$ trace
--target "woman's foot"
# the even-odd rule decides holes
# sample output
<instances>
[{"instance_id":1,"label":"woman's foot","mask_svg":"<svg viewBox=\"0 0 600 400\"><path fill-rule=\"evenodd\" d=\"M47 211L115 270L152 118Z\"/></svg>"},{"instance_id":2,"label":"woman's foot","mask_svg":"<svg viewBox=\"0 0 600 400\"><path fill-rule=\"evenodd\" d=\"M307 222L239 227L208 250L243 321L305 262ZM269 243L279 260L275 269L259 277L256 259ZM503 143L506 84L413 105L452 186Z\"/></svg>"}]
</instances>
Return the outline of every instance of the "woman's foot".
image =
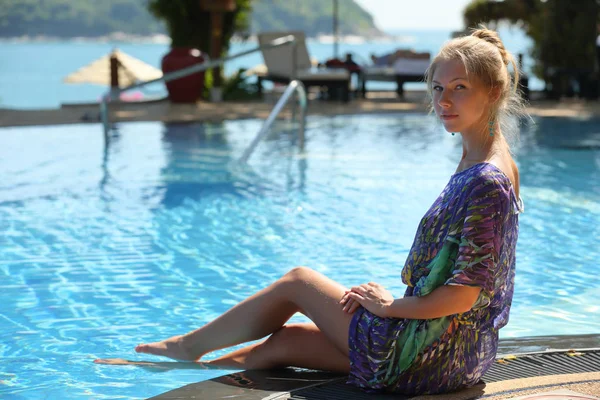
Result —
<instances>
[{"instance_id":1,"label":"woman's foot","mask_svg":"<svg viewBox=\"0 0 600 400\"><path fill-rule=\"evenodd\" d=\"M219 368L211 366L206 363L198 362L157 362L135 361L128 360L117 358L113 359L98 359L94 360L94 364L125 366L135 366L156 372L161 372L178 369L201 369L205 370Z\"/></svg>"},{"instance_id":2,"label":"woman's foot","mask_svg":"<svg viewBox=\"0 0 600 400\"><path fill-rule=\"evenodd\" d=\"M173 359L183 361L197 361L202 355L195 354L187 347L185 345L183 336L175 336L165 340L148 344L141 344L135 347L135 351L139 353L144 353L167 357Z\"/></svg>"},{"instance_id":3,"label":"woman's foot","mask_svg":"<svg viewBox=\"0 0 600 400\"><path fill-rule=\"evenodd\" d=\"M161 363L148 362L142 361L135 361L127 360L119 358L112 359L98 359L94 360L94 364L113 365L131 365L151 367L161 367ZM165 364L167 363L162 363Z\"/></svg>"}]
</instances>

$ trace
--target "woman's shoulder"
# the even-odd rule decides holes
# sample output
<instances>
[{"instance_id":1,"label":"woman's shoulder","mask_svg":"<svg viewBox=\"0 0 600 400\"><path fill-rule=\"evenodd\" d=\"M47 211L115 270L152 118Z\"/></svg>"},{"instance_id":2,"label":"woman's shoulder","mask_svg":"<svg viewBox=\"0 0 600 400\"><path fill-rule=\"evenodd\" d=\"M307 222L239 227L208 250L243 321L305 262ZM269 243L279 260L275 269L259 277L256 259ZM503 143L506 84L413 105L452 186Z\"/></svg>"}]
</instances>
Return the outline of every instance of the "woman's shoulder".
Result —
<instances>
[{"instance_id":1,"label":"woman's shoulder","mask_svg":"<svg viewBox=\"0 0 600 400\"><path fill-rule=\"evenodd\" d=\"M461 191L469 195L469 197L474 196L497 194L501 194L510 197L512 192L516 195L513 185L513 181L504 170L505 169L493 162L483 162L474 165L454 174L455 183L461 187Z\"/></svg>"},{"instance_id":2,"label":"woman's shoulder","mask_svg":"<svg viewBox=\"0 0 600 400\"><path fill-rule=\"evenodd\" d=\"M501 183L507 180L510 181L507 174L503 170L503 169L494 162L485 161L470 166L452 175L452 178L458 179L464 183Z\"/></svg>"}]
</instances>

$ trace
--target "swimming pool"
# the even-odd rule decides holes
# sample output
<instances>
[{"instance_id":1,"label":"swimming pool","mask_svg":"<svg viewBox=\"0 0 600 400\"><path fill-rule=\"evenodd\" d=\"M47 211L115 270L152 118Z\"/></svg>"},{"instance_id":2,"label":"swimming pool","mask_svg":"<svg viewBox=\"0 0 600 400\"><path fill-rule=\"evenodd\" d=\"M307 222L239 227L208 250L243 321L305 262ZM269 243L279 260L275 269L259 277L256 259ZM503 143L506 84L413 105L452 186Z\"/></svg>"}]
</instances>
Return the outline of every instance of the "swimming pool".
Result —
<instances>
[{"instance_id":1,"label":"swimming pool","mask_svg":"<svg viewBox=\"0 0 600 400\"><path fill-rule=\"evenodd\" d=\"M296 265L309 265L348 286L370 280L382 283L398 296L405 290L399 275L419 220L447 182L461 154L460 139L446 134L432 118L421 114L309 117L306 150L302 154L296 149L294 126L286 122L277 123L278 133L261 144L246 168L235 163L260 127L261 121L245 120L214 124L186 124L132 123L120 125L105 149L100 126L92 125L0 129L0 231L0 326L0 398L145 398L191 383L230 372L177 369L160 371L130 367L111 367L92 364L93 359L116 357L138 360L159 360L132 352L136 343L157 340L192 329L208 321ZM510 323L501 332L501 337L600 333L600 253L597 247L600 230L600 121L542 118L527 126L515 151L521 174L521 195L527 208L521 219L515 294Z\"/></svg>"}]
</instances>

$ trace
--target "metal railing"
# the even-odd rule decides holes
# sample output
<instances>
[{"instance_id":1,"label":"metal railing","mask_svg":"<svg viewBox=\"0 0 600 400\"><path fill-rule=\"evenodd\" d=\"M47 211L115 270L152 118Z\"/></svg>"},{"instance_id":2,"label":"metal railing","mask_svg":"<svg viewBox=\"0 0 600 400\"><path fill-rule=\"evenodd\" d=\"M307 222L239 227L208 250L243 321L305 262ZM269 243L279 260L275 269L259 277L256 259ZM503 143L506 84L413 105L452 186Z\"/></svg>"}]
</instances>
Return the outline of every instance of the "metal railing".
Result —
<instances>
[{"instance_id":1,"label":"metal railing","mask_svg":"<svg viewBox=\"0 0 600 400\"><path fill-rule=\"evenodd\" d=\"M292 35L289 35L273 40L269 44L255 47L246 51L240 52L224 58L216 60L211 60L166 74L159 78L134 84L123 88L117 88L113 89L105 96L103 96L100 106L100 111L104 132L105 143L108 143L109 138L108 134L109 128L108 101L118 99L121 93L134 89L141 88L145 86L163 81L166 82L190 75L191 74L207 70L222 65L226 62L246 55L266 49L273 48L285 45L291 45L295 48L292 49L293 66L295 70L296 43L296 38ZM295 71L294 72L292 79L295 77Z\"/></svg>"},{"instance_id":2,"label":"metal railing","mask_svg":"<svg viewBox=\"0 0 600 400\"><path fill-rule=\"evenodd\" d=\"M298 94L298 99L300 110L299 125L299 145L300 149L303 149L305 140L304 136L305 130L305 123L307 103L307 95L304 85L299 80L293 80L287 87L279 100L264 123L257 135L245 151L239 161L241 163L246 163L256 147L263 138L265 137L276 118L291 98L294 93Z\"/></svg>"}]
</instances>

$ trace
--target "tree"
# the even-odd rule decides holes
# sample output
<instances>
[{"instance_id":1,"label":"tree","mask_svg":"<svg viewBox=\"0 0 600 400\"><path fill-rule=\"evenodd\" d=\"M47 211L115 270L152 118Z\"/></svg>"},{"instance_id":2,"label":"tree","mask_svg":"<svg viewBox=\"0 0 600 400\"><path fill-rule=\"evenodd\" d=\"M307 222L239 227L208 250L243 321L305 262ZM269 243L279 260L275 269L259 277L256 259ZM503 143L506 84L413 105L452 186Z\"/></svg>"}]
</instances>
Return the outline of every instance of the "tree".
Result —
<instances>
[{"instance_id":1,"label":"tree","mask_svg":"<svg viewBox=\"0 0 600 400\"><path fill-rule=\"evenodd\" d=\"M206 51L210 51L211 37L210 13L200 9L200 0L147 0L147 6L150 12L158 19L164 21L169 35L172 40L172 47L195 47ZM223 53L228 50L231 38L235 32L247 32L249 28L251 7L251 0L236 0L236 11L226 14L223 26Z\"/></svg>"},{"instance_id":2,"label":"tree","mask_svg":"<svg viewBox=\"0 0 600 400\"><path fill-rule=\"evenodd\" d=\"M495 24L504 21L520 26L534 42L531 55L534 60L533 73L545 82L546 86L545 90L548 97L558 98L564 95L570 96L577 92L585 98L596 98L598 85L596 58L596 43L599 4L597 0L506 0L502 1L492 0L473 0L464 10L464 22L469 27L474 27L481 23Z\"/></svg>"},{"instance_id":3,"label":"tree","mask_svg":"<svg viewBox=\"0 0 600 400\"><path fill-rule=\"evenodd\" d=\"M221 35L220 40L215 40L214 34L216 26L210 12L203 9L200 0L147 0L147 6L149 10L155 17L164 21L168 32L172 40L171 47L190 47L197 48L208 53L214 58L220 58L228 52L231 39L235 32L248 32L249 28L251 5L251 0L234 0L235 4L234 11L225 13L222 18ZM221 88L223 79L221 67L215 67L209 73L206 82L205 88L209 89L213 86Z\"/></svg>"}]
</instances>

